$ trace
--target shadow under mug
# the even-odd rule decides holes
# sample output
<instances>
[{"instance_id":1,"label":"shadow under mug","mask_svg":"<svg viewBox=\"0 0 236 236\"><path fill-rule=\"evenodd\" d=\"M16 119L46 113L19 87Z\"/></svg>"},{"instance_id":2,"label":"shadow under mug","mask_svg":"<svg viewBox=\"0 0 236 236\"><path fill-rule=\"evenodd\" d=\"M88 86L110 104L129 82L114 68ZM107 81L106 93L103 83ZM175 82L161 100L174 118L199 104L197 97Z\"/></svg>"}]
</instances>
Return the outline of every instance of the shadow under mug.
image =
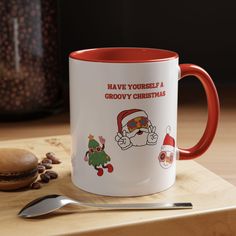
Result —
<instances>
[{"instance_id":1,"label":"shadow under mug","mask_svg":"<svg viewBox=\"0 0 236 236\"><path fill-rule=\"evenodd\" d=\"M189 160L200 156L208 149L216 132L219 114L219 101L216 89L212 80L208 73L197 65L189 64L178 64L179 57L177 53L165 50L146 48L99 48L72 52L69 59L70 69L70 103L72 150L72 182L80 188L91 193L113 196L137 196L151 194L165 190L174 184L176 175L176 160ZM201 81L206 93L208 108L208 118L205 130L197 144L190 148L185 149L178 147L176 138L177 128L177 109L178 81L190 75L196 77Z\"/></svg>"}]
</instances>

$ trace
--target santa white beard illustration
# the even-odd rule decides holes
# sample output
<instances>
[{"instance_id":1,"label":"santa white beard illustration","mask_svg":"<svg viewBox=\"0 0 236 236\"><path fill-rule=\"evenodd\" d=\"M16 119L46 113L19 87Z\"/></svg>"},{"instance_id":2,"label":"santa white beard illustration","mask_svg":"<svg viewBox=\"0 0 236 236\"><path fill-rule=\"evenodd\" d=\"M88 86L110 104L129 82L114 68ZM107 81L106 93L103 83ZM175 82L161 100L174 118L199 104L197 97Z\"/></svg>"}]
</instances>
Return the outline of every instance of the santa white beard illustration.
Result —
<instances>
[{"instance_id":1,"label":"santa white beard illustration","mask_svg":"<svg viewBox=\"0 0 236 236\"><path fill-rule=\"evenodd\" d=\"M142 146L146 145L147 141L148 133L148 129L144 128L141 128L137 129L133 130L135 131L129 132L127 133L127 137L129 137L131 142L132 142L133 146Z\"/></svg>"},{"instance_id":2,"label":"santa white beard illustration","mask_svg":"<svg viewBox=\"0 0 236 236\"><path fill-rule=\"evenodd\" d=\"M139 147L147 145L155 145L157 142L158 136L155 131L156 131L156 127L152 125L150 120L148 118L147 114L143 110L137 109L131 109L129 110L125 110L119 113L117 117L118 132L115 138L116 141L122 150L125 150L133 146L135 147Z\"/></svg>"}]
</instances>

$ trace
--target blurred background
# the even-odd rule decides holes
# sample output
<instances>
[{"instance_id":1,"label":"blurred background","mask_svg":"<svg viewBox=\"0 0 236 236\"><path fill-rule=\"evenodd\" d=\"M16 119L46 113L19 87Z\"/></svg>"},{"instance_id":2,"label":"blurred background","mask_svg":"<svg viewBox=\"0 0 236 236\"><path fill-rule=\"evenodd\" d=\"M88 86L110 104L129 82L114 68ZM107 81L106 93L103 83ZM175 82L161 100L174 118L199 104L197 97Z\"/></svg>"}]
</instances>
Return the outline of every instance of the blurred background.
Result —
<instances>
[{"instance_id":1,"label":"blurred background","mask_svg":"<svg viewBox=\"0 0 236 236\"><path fill-rule=\"evenodd\" d=\"M90 0L83 1L71 0L70 1L60 0L61 40L62 56L61 65L63 77L67 82L68 78L68 71L67 56L70 51L86 48L116 46L150 47L166 49L172 50L178 52L180 59L180 63L194 63L204 68L212 77L217 87L222 105L235 105L235 100L232 96L236 90L236 81L234 73L236 48L236 35L234 31L236 19L236 6L235 1L229 0L223 3L222 1L203 0L193 1L182 0L178 1L169 1L149 0L145 1L125 0L115 0L111 1L107 0L94 1ZM196 78L191 78L183 80L179 84L179 104L189 104L204 103L204 92L200 84Z\"/></svg>"},{"instance_id":2,"label":"blurred background","mask_svg":"<svg viewBox=\"0 0 236 236\"><path fill-rule=\"evenodd\" d=\"M236 83L234 71L236 47L236 35L234 31L236 19L236 8L233 0L228 0L227 2L198 0L196 3L185 0L171 2L155 0L140 1L128 0L102 0L96 1L88 0L84 1L72 0L0 0L0 94L1 98L0 105L0 119L6 121L28 119L69 110L68 91L69 80L68 75L68 56L71 51L82 49L101 47L146 47L166 49L176 51L180 57L180 63L194 63L206 69L213 79L218 90L222 106L235 106L234 92L236 92ZM179 82L179 105L205 105L205 95L199 81L195 78L189 78Z\"/></svg>"}]
</instances>

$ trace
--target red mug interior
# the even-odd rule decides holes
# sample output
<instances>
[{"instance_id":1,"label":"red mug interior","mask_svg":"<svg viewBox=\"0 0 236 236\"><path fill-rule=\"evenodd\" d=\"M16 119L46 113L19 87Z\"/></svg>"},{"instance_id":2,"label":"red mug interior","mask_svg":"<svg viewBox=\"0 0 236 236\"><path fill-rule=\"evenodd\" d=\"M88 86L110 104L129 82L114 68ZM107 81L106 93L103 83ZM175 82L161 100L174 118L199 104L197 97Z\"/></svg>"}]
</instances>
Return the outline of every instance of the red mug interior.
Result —
<instances>
[{"instance_id":1,"label":"red mug interior","mask_svg":"<svg viewBox=\"0 0 236 236\"><path fill-rule=\"evenodd\" d=\"M89 49L81 50L73 52L70 54L70 58L76 59L79 60L96 62L119 63L130 63L149 62L153 62L170 60L178 58L178 54L172 51L160 49L148 48L131 48L127 47L121 48L123 47L119 47L115 48L101 48Z\"/></svg>"}]
</instances>

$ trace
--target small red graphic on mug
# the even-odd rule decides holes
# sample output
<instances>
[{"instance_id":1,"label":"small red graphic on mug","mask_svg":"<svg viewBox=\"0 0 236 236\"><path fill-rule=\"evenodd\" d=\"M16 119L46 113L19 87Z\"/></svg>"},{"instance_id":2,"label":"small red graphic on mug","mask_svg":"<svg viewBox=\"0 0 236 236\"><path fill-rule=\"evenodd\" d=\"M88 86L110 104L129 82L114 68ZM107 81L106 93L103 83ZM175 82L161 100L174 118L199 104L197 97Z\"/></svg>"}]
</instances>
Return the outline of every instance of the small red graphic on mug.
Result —
<instances>
[{"instance_id":1,"label":"small red graphic on mug","mask_svg":"<svg viewBox=\"0 0 236 236\"><path fill-rule=\"evenodd\" d=\"M88 161L88 164L93 166L96 171L98 176L102 176L104 172L104 168L105 169L110 173L113 172L113 168L112 164L105 164L111 161L110 156L108 156L104 150L105 148L105 139L101 136L99 136L100 145L96 140L95 140L93 135L90 134L88 138L89 138L89 141L88 146L89 150L86 153L84 159L86 161Z\"/></svg>"},{"instance_id":2,"label":"small red graphic on mug","mask_svg":"<svg viewBox=\"0 0 236 236\"><path fill-rule=\"evenodd\" d=\"M164 139L163 144L161 147L161 151L158 158L161 166L162 167L166 169L170 167L172 165L174 157L175 151L175 141L173 137L171 135L170 137L171 128L169 125L166 130L166 134Z\"/></svg>"},{"instance_id":3,"label":"small red graphic on mug","mask_svg":"<svg viewBox=\"0 0 236 236\"><path fill-rule=\"evenodd\" d=\"M148 116L146 112L142 110L138 109L131 109L129 110L125 110L120 112L117 117L118 132L116 136L115 135L115 139L117 143L122 150L126 150L132 147L132 146L137 147L139 147L147 145L153 145L157 144L158 136L156 132L156 127L152 125L151 121L148 118Z\"/></svg>"}]
</instances>

